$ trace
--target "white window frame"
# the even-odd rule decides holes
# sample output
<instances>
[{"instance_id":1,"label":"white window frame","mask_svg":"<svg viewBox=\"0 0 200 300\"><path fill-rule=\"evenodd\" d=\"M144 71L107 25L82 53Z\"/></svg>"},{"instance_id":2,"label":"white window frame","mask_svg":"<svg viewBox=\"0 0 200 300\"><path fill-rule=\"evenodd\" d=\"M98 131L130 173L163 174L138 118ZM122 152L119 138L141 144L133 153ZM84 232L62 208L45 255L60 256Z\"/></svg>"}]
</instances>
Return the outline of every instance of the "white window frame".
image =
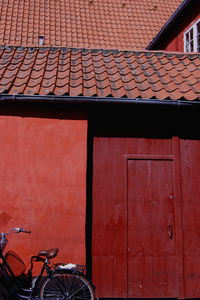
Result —
<instances>
[{"instance_id":1,"label":"white window frame","mask_svg":"<svg viewBox=\"0 0 200 300\"><path fill-rule=\"evenodd\" d=\"M184 51L187 52L200 52L200 40L199 35L200 37L200 31L196 30L198 29L197 25L200 24L200 17L188 30L184 32ZM193 39L189 39L189 41L187 40L186 35L188 34L190 35L193 30ZM192 47L193 45L193 49L191 49Z\"/></svg>"}]
</instances>

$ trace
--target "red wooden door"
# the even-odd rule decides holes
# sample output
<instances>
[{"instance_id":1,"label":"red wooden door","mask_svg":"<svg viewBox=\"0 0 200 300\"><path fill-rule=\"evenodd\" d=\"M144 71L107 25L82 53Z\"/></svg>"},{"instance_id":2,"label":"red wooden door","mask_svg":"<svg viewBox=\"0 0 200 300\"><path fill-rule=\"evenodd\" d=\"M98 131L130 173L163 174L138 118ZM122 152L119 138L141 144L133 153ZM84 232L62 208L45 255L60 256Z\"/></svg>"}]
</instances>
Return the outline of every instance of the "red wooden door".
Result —
<instances>
[{"instance_id":1,"label":"red wooden door","mask_svg":"<svg viewBox=\"0 0 200 300\"><path fill-rule=\"evenodd\" d=\"M175 147L171 139L119 138L96 137L94 141L93 172L93 223L92 246L92 270L93 280L96 286L96 296L104 298L154 298L181 297L181 250L180 235L181 228L179 214L178 198L175 194L174 183L176 166L175 157Z\"/></svg>"},{"instance_id":2,"label":"red wooden door","mask_svg":"<svg viewBox=\"0 0 200 300\"><path fill-rule=\"evenodd\" d=\"M173 184L173 161L169 160L147 159L128 159L127 164L128 181L127 179L128 210L128 297L133 298L146 298L177 297L177 274L176 265L175 228L175 214Z\"/></svg>"}]
</instances>

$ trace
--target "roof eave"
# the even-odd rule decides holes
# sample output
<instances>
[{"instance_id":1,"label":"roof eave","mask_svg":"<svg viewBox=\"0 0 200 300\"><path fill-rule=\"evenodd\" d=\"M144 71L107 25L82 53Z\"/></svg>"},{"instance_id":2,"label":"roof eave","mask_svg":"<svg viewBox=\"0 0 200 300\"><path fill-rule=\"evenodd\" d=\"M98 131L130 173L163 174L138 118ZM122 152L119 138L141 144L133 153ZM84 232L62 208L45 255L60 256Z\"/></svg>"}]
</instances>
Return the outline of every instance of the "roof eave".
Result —
<instances>
[{"instance_id":1,"label":"roof eave","mask_svg":"<svg viewBox=\"0 0 200 300\"><path fill-rule=\"evenodd\" d=\"M123 98L101 97L90 97L80 96L72 97L74 96L42 95L21 95L0 94L0 102L9 103L7 102L17 103L21 102L32 103L58 103L81 104L127 104L146 104L174 106L200 106L200 102L198 99L194 100L181 100L183 99L176 100L166 99L162 100L156 99L132 98Z\"/></svg>"}]
</instances>

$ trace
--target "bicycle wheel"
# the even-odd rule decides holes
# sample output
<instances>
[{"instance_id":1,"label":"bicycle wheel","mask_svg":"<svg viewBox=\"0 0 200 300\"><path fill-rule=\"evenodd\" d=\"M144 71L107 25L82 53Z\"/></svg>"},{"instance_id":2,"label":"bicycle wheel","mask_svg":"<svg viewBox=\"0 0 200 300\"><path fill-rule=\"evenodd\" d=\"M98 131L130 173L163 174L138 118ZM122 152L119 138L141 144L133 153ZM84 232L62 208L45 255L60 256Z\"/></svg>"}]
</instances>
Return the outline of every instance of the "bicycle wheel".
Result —
<instances>
[{"instance_id":1,"label":"bicycle wheel","mask_svg":"<svg viewBox=\"0 0 200 300\"><path fill-rule=\"evenodd\" d=\"M41 287L40 292L40 298L43 299L54 299L68 299L73 300L77 299L82 300L95 300L94 291L89 281L82 275L78 275L62 272L64 273L58 273L54 274L51 278L47 278Z\"/></svg>"}]
</instances>

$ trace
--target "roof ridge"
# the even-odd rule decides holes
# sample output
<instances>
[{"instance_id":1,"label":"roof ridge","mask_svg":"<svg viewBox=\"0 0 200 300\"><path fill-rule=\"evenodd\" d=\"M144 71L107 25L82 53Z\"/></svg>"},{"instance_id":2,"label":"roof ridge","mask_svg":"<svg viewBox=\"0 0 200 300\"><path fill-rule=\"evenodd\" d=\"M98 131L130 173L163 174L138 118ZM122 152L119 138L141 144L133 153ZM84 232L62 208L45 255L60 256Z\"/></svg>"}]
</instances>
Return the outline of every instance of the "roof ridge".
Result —
<instances>
[{"instance_id":1,"label":"roof ridge","mask_svg":"<svg viewBox=\"0 0 200 300\"><path fill-rule=\"evenodd\" d=\"M16 49L26 50L24 49L31 50L29 49L38 50L44 50L44 51L48 50L57 51L59 50L74 51L98 53L102 52L103 53L120 53L149 54L154 54L163 55L163 54L168 57L174 55L178 57L182 56L191 57L199 57L200 53L198 52L189 52L173 51L153 50L147 50L143 49L139 50L138 49L134 50L129 50L109 49L103 49L85 48L65 47L61 47L41 46L33 46L35 47L29 46L10 46L6 45L8 46L0 46L0 50L3 49Z\"/></svg>"}]
</instances>

